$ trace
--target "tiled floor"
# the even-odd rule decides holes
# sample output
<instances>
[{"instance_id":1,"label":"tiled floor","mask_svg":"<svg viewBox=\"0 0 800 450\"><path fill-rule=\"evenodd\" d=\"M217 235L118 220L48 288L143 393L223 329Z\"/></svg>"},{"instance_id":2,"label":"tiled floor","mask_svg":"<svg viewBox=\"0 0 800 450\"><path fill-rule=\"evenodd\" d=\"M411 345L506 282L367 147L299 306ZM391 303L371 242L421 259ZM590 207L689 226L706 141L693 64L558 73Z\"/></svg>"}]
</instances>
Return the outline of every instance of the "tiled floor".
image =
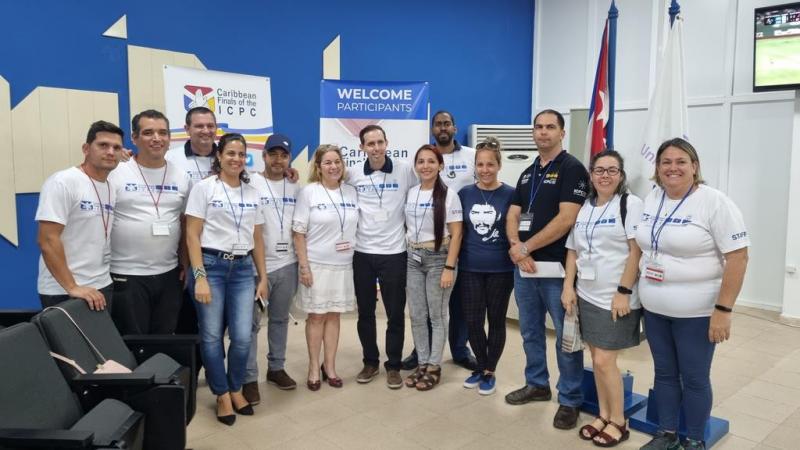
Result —
<instances>
[{"instance_id":1,"label":"tiled floor","mask_svg":"<svg viewBox=\"0 0 800 450\"><path fill-rule=\"evenodd\" d=\"M256 449L399 448L550 449L595 448L591 444L579 440L575 431L560 431L551 426L556 407L555 401L515 406L504 404L503 395L523 384L524 357L519 332L515 324L509 322L507 344L498 368L497 393L483 398L474 390L466 390L460 386L469 373L447 361L443 366L443 382L431 392L418 392L412 389L388 390L384 372L370 384L358 385L354 378L361 368L361 353L353 314L343 316L337 369L345 384L341 390L324 385L319 392L310 392L303 384L307 368L307 356L302 322L290 328L287 370L301 385L294 391L281 391L261 381L262 402L252 417L239 416L233 428L222 425L214 417L214 398L202 380L198 393L198 410L189 428L189 447L195 449ZM795 434L800 430L800 329L776 323L776 314L739 307L733 321L733 339L717 348L712 371L714 390L714 415L731 420L731 432L714 449L799 449L800 441ZM635 378L635 392L645 393L652 383L652 363L648 348L645 344L621 353L620 367L631 371ZM618 448L637 448L649 440L647 435L632 431L631 438ZM547 349L553 388L557 374L551 333ZM406 351L411 349L410 329L406 331ZM265 349L265 333L259 333L260 348ZM581 423L589 422L590 417L582 413ZM267 363L262 355L260 362L263 371Z\"/></svg>"}]
</instances>

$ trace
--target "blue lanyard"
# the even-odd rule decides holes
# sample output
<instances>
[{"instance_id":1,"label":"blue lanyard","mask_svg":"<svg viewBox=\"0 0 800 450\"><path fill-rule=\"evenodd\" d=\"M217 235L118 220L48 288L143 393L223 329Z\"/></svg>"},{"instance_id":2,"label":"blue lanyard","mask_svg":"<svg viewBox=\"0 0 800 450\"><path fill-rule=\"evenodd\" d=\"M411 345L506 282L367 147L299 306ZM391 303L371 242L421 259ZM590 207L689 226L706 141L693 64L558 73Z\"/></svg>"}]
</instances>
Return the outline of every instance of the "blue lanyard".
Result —
<instances>
[{"instance_id":1,"label":"blue lanyard","mask_svg":"<svg viewBox=\"0 0 800 450\"><path fill-rule=\"evenodd\" d=\"M691 186L681 200L666 218L656 232L656 227L665 199L665 191L662 191L662 195L660 203L651 228L651 251L658 254L658 243L660 239L660 236L665 226L680 207L692 191L695 186Z\"/></svg>"},{"instance_id":2,"label":"blue lanyard","mask_svg":"<svg viewBox=\"0 0 800 450\"><path fill-rule=\"evenodd\" d=\"M429 201L429 208L423 208L423 213L420 222L418 226L417 219L418 215L417 212L417 208L419 204L419 199L421 188L417 192L414 208L414 222L416 235L415 236L415 243L419 243L419 235L421 230L421 226L424 225L424 219L428 209L432 208L433 206L432 198L433 192L431 193L431 197Z\"/></svg>"},{"instance_id":3,"label":"blue lanyard","mask_svg":"<svg viewBox=\"0 0 800 450\"><path fill-rule=\"evenodd\" d=\"M224 182L220 179L224 192L228 201L229 206L236 226L237 236L237 244L240 240L240 227L243 217L244 211L244 207L243 194L244 186L240 185L241 201L239 205L240 207L240 214L238 220L237 220L233 204L231 201Z\"/></svg>"},{"instance_id":4,"label":"blue lanyard","mask_svg":"<svg viewBox=\"0 0 800 450\"><path fill-rule=\"evenodd\" d=\"M588 249L589 257L591 260L592 247L593 235L596 227L606 212L613 200L613 198L607 202L605 207L598 218L594 223L591 230L591 234L589 231L589 227L592 223L592 219L595 208L594 204L592 205L592 209L587 223L585 233L588 244Z\"/></svg>"},{"instance_id":5,"label":"blue lanyard","mask_svg":"<svg viewBox=\"0 0 800 450\"><path fill-rule=\"evenodd\" d=\"M272 197L273 204L275 211L280 223L281 237L282 239L284 235L284 225L283 220L285 216L286 192L285 188L286 186L286 180L284 177L283 182L282 206L279 212L275 197L271 189L270 184L270 180L266 178L266 183L271 197Z\"/></svg>"},{"instance_id":6,"label":"blue lanyard","mask_svg":"<svg viewBox=\"0 0 800 450\"><path fill-rule=\"evenodd\" d=\"M378 190L374 183L371 173L369 176L370 181L374 189L376 194L379 198L379 208L382 208L382 198L386 183L386 178L387 174L388 173L384 172L383 183L382 181L380 193L378 193Z\"/></svg>"},{"instance_id":7,"label":"blue lanyard","mask_svg":"<svg viewBox=\"0 0 800 450\"><path fill-rule=\"evenodd\" d=\"M337 218L339 219L341 228L341 235L344 240L344 230L346 218L346 208L342 190L340 184L339 188L340 196L342 200L341 207L342 205L342 214L339 213L339 210L336 205L332 198L328 192L328 189L324 185L320 184L323 189L330 200L337 214Z\"/></svg>"},{"instance_id":8,"label":"blue lanyard","mask_svg":"<svg viewBox=\"0 0 800 450\"><path fill-rule=\"evenodd\" d=\"M531 208L538 191L550 168L555 159L551 160L545 168L542 177L537 184L535 189L532 188L528 207L526 213L530 213ZM534 171L533 175L534 181L537 176L539 167L539 160L538 156L534 163Z\"/></svg>"}]
</instances>

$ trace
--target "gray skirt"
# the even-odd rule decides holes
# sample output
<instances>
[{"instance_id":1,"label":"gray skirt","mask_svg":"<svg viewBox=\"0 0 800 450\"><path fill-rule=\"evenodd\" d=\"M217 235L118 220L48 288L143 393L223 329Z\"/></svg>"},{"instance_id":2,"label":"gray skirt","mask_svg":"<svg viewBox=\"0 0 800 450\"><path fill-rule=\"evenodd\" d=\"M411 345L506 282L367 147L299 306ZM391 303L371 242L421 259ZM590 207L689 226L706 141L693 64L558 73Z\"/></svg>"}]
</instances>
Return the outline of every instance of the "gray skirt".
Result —
<instances>
[{"instance_id":1,"label":"gray skirt","mask_svg":"<svg viewBox=\"0 0 800 450\"><path fill-rule=\"evenodd\" d=\"M618 318L616 322L612 321L611 311L599 307L579 297L579 318L582 337L585 342L592 346L607 350L619 350L637 346L640 342L640 324L642 309L632 309L628 315Z\"/></svg>"}]
</instances>

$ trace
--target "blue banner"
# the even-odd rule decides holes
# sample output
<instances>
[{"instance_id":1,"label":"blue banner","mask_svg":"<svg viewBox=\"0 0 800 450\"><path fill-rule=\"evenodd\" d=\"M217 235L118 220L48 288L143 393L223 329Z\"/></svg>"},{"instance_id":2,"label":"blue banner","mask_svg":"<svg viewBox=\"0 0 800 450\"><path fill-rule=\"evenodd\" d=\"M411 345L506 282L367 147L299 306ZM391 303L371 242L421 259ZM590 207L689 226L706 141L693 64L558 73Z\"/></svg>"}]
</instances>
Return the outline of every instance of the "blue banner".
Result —
<instances>
[{"instance_id":1,"label":"blue banner","mask_svg":"<svg viewBox=\"0 0 800 450\"><path fill-rule=\"evenodd\" d=\"M429 96L429 84L425 82L373 82L322 80L320 92L321 118L354 119L406 119L427 120L427 108Z\"/></svg>"}]
</instances>

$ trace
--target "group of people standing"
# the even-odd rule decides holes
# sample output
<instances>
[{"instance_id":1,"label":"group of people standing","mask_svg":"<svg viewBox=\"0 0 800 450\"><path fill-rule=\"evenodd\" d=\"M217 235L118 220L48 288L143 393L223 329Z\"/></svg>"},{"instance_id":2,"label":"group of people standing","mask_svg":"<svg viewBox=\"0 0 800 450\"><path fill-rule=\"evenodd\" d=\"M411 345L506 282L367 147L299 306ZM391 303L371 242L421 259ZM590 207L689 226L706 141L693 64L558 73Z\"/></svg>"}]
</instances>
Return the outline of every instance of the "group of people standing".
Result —
<instances>
[{"instance_id":1,"label":"group of people standing","mask_svg":"<svg viewBox=\"0 0 800 450\"><path fill-rule=\"evenodd\" d=\"M380 364L375 313L380 291L387 317L384 364L388 388L433 389L441 380L444 348L447 341L456 363L473 370L462 385L488 395L495 392L497 366L505 345L507 308L514 289L526 358L525 385L504 397L512 405L552 399L546 360L545 314L549 313L555 325L559 407L552 424L561 429L575 428L582 400L583 353L562 351L564 318L580 314L581 332L591 353L600 404L598 418L578 430L581 438L609 448L628 438L620 373L616 363L618 351L639 344L642 315L655 364L655 390L662 430L645 448L680 448L676 422L683 406L689 433L685 448L700 448L711 407L710 369L714 346L730 336L730 313L745 274L749 241L739 209L722 193L703 184L696 151L683 138L666 141L657 152L654 189L643 201L627 191L623 158L611 149L592 157L589 170L563 149L564 119L556 110L540 111L533 123L538 156L513 187L497 180L502 164L500 141L490 137L471 150L455 141L456 123L452 113L440 110L431 119L435 144L418 148L412 163L387 156L388 139L382 127L370 124L360 131L360 147L367 157L363 164L346 167L339 147L321 144L310 163L309 183L301 189L290 166L291 143L288 137L273 133L263 147L264 173L246 172L246 138L231 132L217 141L214 112L196 107L186 114L187 145L169 151L170 124L162 113L150 109L135 116L131 123L137 154L119 165L123 131L107 121L93 123L83 147L85 163L52 175L43 185L37 216L41 250L39 291L45 307L71 297L85 299L92 310L108 308L122 333L169 333L181 331L181 323L195 323L201 337L201 353L208 385L217 398L217 420L232 426L237 414L251 415L259 401L256 341L263 309L268 313L268 382L282 389L294 389L297 383L284 371L289 310L293 300L308 316L305 329L309 360L306 385L311 391L344 385L336 366L341 313L357 309L364 364L355 381L366 384L378 376ZM403 360L406 302L416 350ZM539 271L539 264L563 264L565 276ZM226 328L231 342L226 352L222 341Z\"/></svg>"}]
</instances>

